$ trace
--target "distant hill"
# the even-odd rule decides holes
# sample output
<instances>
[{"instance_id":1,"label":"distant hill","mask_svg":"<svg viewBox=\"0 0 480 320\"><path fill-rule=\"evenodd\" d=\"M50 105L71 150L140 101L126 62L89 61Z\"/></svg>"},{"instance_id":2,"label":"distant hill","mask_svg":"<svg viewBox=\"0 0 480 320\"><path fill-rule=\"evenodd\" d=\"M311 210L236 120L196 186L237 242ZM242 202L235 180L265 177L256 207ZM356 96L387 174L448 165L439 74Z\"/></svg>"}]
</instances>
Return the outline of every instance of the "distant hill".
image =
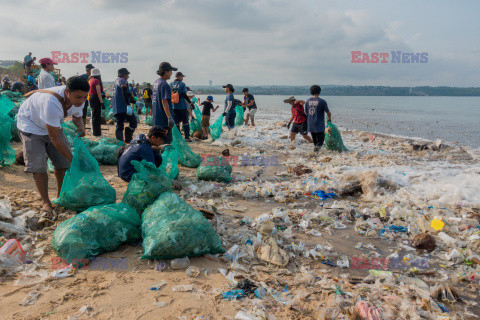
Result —
<instances>
[{"instance_id":1,"label":"distant hill","mask_svg":"<svg viewBox=\"0 0 480 320\"><path fill-rule=\"evenodd\" d=\"M480 87L465 88L461 87L432 87L428 86L412 87L367 86L348 86L326 85L322 87L322 95L327 96L480 96ZM248 87L250 93L264 95L310 95L309 90L310 86L234 86L240 94L243 87ZM224 94L224 89L220 86L190 86L197 94Z\"/></svg>"}]
</instances>

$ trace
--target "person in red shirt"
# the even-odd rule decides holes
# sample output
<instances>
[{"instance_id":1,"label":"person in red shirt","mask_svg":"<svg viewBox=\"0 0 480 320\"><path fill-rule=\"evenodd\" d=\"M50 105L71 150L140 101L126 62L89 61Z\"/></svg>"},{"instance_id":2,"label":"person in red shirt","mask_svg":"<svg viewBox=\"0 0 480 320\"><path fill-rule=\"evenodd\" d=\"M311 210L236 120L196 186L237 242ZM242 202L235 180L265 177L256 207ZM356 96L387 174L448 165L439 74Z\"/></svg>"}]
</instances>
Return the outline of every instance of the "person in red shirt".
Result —
<instances>
[{"instance_id":1,"label":"person in red shirt","mask_svg":"<svg viewBox=\"0 0 480 320\"><path fill-rule=\"evenodd\" d=\"M89 82L90 86L89 96L90 96L89 100L91 108L91 119L92 135L96 137L102 137L101 127L101 123L102 109L105 109L102 95L103 89L103 84L101 78L101 74L99 69L94 68L91 72L91 78Z\"/></svg>"},{"instance_id":2,"label":"person in red shirt","mask_svg":"<svg viewBox=\"0 0 480 320\"><path fill-rule=\"evenodd\" d=\"M284 100L284 103L290 104L291 106L292 115L287 125L289 130L293 120L293 124L291 128L290 137L291 142L294 143L297 133L300 133L304 139L313 144L312 138L308 135L307 128L307 116L304 110L304 106L305 102L301 100L296 100L294 96L292 96Z\"/></svg>"}]
</instances>

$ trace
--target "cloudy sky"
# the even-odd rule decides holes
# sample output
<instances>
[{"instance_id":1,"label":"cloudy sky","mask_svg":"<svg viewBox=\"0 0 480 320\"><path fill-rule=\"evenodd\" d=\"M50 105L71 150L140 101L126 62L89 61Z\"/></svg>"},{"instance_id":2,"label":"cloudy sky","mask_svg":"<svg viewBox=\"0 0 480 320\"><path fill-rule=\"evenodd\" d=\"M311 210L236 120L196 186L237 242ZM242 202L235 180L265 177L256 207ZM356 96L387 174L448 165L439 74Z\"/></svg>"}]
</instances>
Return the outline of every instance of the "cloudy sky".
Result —
<instances>
[{"instance_id":1,"label":"cloudy sky","mask_svg":"<svg viewBox=\"0 0 480 320\"><path fill-rule=\"evenodd\" d=\"M131 71L131 80L152 82L156 77L155 72L160 62L169 61L186 75L185 82L192 85L231 83L241 85L297 85L322 84L413 86L419 85L480 86L480 18L480 1L406 0L401 1L283 0L198 0L87 0L81 1L59 0L21 0L9 1L1 0L0 5L0 60L21 59L30 50L39 58L51 55L51 51L74 52L128 52L128 64L96 63L106 81L114 80L117 68L126 67ZM428 52L428 64L390 63L380 64L352 63L351 51L360 51L369 53L399 51L410 53ZM61 63L60 68L65 76L84 72L84 63Z\"/></svg>"}]
</instances>

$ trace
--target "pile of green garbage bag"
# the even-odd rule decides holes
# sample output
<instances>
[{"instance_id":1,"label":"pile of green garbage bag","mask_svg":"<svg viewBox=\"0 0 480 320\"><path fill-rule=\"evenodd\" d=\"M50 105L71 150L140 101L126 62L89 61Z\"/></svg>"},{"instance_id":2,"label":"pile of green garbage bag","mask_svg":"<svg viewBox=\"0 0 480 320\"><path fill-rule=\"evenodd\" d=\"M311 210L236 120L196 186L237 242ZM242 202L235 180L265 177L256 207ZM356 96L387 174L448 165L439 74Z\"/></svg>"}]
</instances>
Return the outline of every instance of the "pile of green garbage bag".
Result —
<instances>
[{"instance_id":1,"label":"pile of green garbage bag","mask_svg":"<svg viewBox=\"0 0 480 320\"><path fill-rule=\"evenodd\" d=\"M16 154L15 150L11 147L10 142L12 138L12 118L8 115L12 109L16 105L6 97L0 96L0 167L8 166L14 163Z\"/></svg>"},{"instance_id":2,"label":"pile of green garbage bag","mask_svg":"<svg viewBox=\"0 0 480 320\"><path fill-rule=\"evenodd\" d=\"M120 147L126 144L123 141L112 138L102 138L96 142L85 138L83 138L85 142L87 140L89 141L89 145L86 146L88 150L101 165L118 165L118 159L116 153L119 147Z\"/></svg>"},{"instance_id":3,"label":"pile of green garbage bag","mask_svg":"<svg viewBox=\"0 0 480 320\"><path fill-rule=\"evenodd\" d=\"M207 254L225 253L225 249L223 248L219 237L207 219L198 211L193 208L175 194L170 192L165 192L150 206L145 210L142 216L142 223L141 227L143 239L143 247L144 253L141 259L166 259L184 257L201 256Z\"/></svg>"},{"instance_id":4,"label":"pile of green garbage bag","mask_svg":"<svg viewBox=\"0 0 480 320\"><path fill-rule=\"evenodd\" d=\"M236 126L240 126L244 124L244 110L242 106L240 105L236 105L235 110L236 110L235 125Z\"/></svg>"},{"instance_id":5,"label":"pile of green garbage bag","mask_svg":"<svg viewBox=\"0 0 480 320\"><path fill-rule=\"evenodd\" d=\"M25 100L25 99L20 92L12 92L7 90L2 92L1 91L1 95L6 98L15 103L22 102Z\"/></svg>"},{"instance_id":6,"label":"pile of green garbage bag","mask_svg":"<svg viewBox=\"0 0 480 320\"><path fill-rule=\"evenodd\" d=\"M211 135L212 141L218 140L217 139L221 136L223 128L222 129L222 125L224 118L224 117L222 114L211 126L210 124Z\"/></svg>"},{"instance_id":7,"label":"pile of green garbage bag","mask_svg":"<svg viewBox=\"0 0 480 320\"><path fill-rule=\"evenodd\" d=\"M185 141L176 125L172 129L172 146L174 146L177 151L178 155L178 160L181 165L192 168L197 168L201 164L202 160L201 156L193 152L187 142Z\"/></svg>"},{"instance_id":8,"label":"pile of green garbage bag","mask_svg":"<svg viewBox=\"0 0 480 320\"><path fill-rule=\"evenodd\" d=\"M67 121L63 122L61 126L63 130L65 135L68 136L75 138L77 134L77 128L75 124L70 120L71 121Z\"/></svg>"},{"instance_id":9,"label":"pile of green garbage bag","mask_svg":"<svg viewBox=\"0 0 480 320\"><path fill-rule=\"evenodd\" d=\"M343 141L340 132L336 126L331 121L327 121L326 129L325 134L325 146L327 150L342 152L343 151L348 151L348 150L343 143Z\"/></svg>"},{"instance_id":10,"label":"pile of green garbage bag","mask_svg":"<svg viewBox=\"0 0 480 320\"><path fill-rule=\"evenodd\" d=\"M116 203L116 193L114 188L105 180L100 171L98 162L90 153L87 149L84 143L80 137L76 137L74 141L74 149L72 162L70 167L66 172L59 198L53 202L66 208L78 211L82 211L94 206Z\"/></svg>"},{"instance_id":11,"label":"pile of green garbage bag","mask_svg":"<svg viewBox=\"0 0 480 320\"><path fill-rule=\"evenodd\" d=\"M164 150L161 155L162 157L162 163L159 168L169 176L169 178L173 180L177 178L179 174L178 163L178 154L176 150L173 146L167 146Z\"/></svg>"},{"instance_id":12,"label":"pile of green garbage bag","mask_svg":"<svg viewBox=\"0 0 480 320\"><path fill-rule=\"evenodd\" d=\"M197 169L197 179L202 180L222 182L227 182L227 183L231 181L231 176L232 168L228 161L223 157L218 157L212 155L204 158L201 165Z\"/></svg>"},{"instance_id":13,"label":"pile of green garbage bag","mask_svg":"<svg viewBox=\"0 0 480 320\"><path fill-rule=\"evenodd\" d=\"M69 263L74 262L79 262L80 259L89 259L102 253L116 250L121 244L139 240L141 236L140 226L141 222L140 218L133 208L123 203L113 204L93 207L64 221L57 227L52 236L52 245L54 250L62 259L66 259Z\"/></svg>"},{"instance_id":14,"label":"pile of green garbage bag","mask_svg":"<svg viewBox=\"0 0 480 320\"><path fill-rule=\"evenodd\" d=\"M140 162L133 160L131 162L136 171L133 175L128 185L128 187L122 201L134 208L140 216L148 206L155 202L156 199L164 192L172 190L172 182L165 172L159 168L156 167L154 163L143 160Z\"/></svg>"},{"instance_id":15,"label":"pile of green garbage bag","mask_svg":"<svg viewBox=\"0 0 480 320\"><path fill-rule=\"evenodd\" d=\"M147 117L146 117L145 121L145 125L152 126L153 124L153 117L151 116Z\"/></svg>"}]
</instances>

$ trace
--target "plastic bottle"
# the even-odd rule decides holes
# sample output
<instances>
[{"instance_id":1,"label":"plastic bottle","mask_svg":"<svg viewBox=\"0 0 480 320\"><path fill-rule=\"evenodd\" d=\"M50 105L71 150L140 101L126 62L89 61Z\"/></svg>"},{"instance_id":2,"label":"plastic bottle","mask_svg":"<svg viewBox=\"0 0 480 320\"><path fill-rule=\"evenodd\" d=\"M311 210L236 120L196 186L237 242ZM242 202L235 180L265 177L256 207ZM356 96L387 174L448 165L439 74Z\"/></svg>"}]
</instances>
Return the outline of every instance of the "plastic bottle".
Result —
<instances>
[{"instance_id":1,"label":"plastic bottle","mask_svg":"<svg viewBox=\"0 0 480 320\"><path fill-rule=\"evenodd\" d=\"M0 266L8 267L12 267L21 265L24 260L26 255L23 250L21 245L17 239L9 239L0 249Z\"/></svg>"},{"instance_id":2,"label":"plastic bottle","mask_svg":"<svg viewBox=\"0 0 480 320\"><path fill-rule=\"evenodd\" d=\"M171 268L175 270L183 269L187 269L190 265L190 262L188 257L183 257L185 258L179 258L171 260Z\"/></svg>"}]
</instances>

